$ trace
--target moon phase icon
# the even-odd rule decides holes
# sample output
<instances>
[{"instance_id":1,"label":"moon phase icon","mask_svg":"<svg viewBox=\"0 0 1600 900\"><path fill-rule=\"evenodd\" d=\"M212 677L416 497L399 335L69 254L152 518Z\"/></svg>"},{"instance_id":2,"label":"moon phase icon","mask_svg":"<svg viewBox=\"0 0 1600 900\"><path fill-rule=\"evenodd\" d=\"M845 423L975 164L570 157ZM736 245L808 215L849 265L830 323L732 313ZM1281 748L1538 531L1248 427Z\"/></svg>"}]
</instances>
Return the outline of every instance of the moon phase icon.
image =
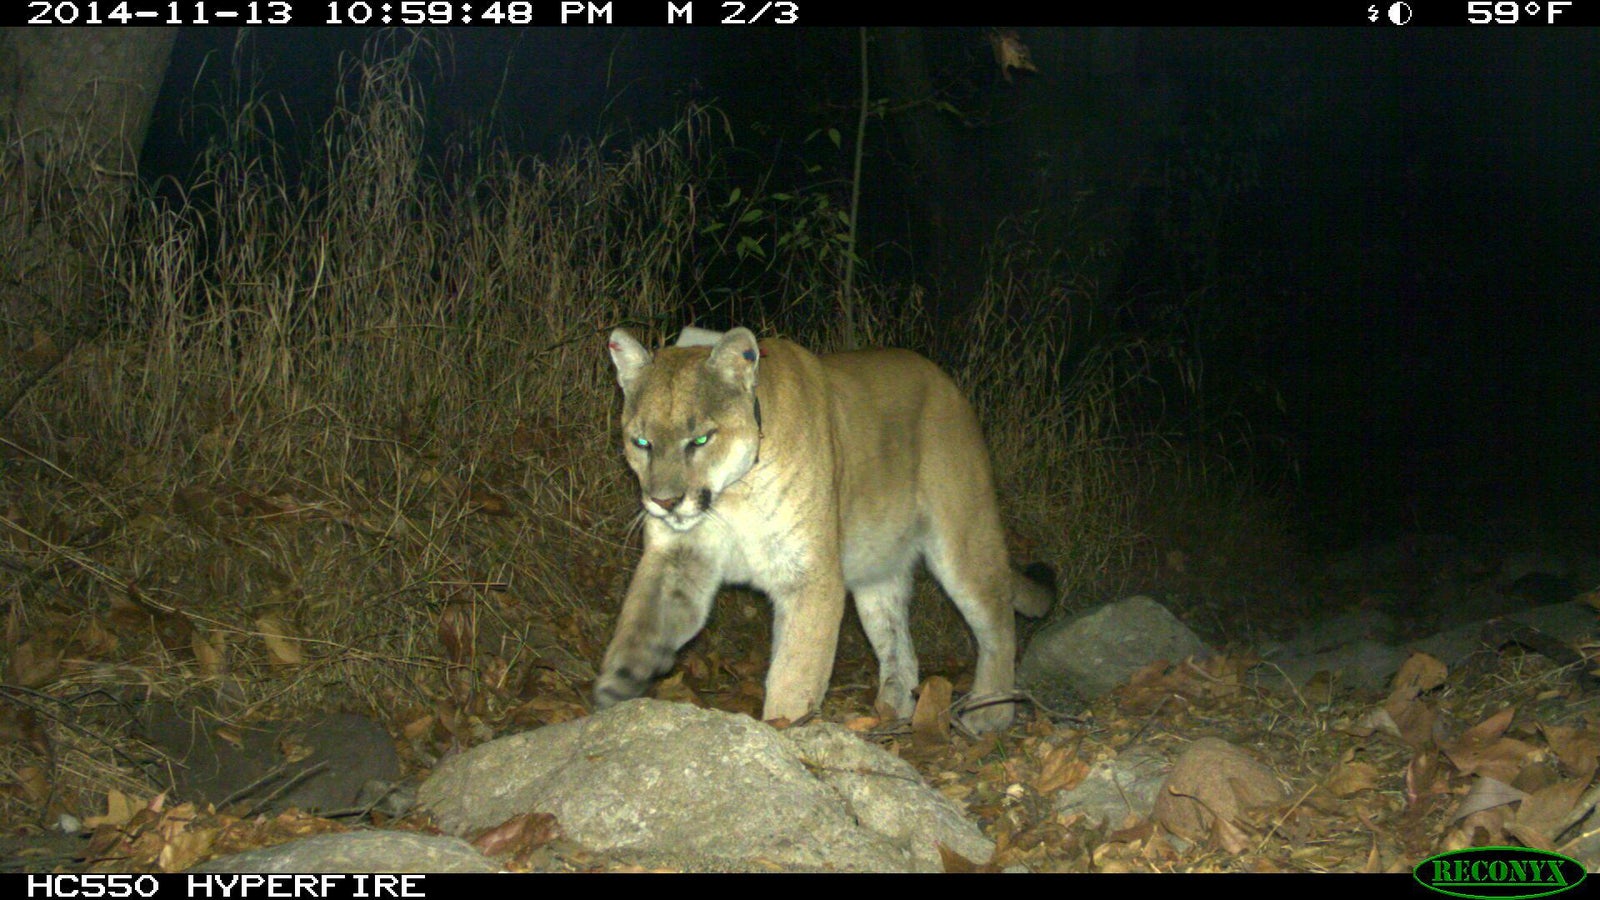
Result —
<instances>
[{"instance_id":1,"label":"moon phase icon","mask_svg":"<svg viewBox=\"0 0 1600 900\"><path fill-rule=\"evenodd\" d=\"M1412 14L1412 10L1408 3L1403 0L1398 0L1388 7L1387 14L1390 21L1396 25L1405 25L1411 18Z\"/></svg>"}]
</instances>

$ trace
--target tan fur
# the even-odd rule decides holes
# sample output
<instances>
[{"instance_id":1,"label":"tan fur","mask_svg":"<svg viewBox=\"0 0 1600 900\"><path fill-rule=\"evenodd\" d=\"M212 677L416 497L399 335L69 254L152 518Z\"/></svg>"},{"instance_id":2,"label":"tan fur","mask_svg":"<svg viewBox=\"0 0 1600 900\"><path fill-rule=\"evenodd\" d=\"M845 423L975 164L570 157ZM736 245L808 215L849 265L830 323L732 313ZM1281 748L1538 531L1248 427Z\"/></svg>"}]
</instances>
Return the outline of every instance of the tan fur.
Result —
<instances>
[{"instance_id":1,"label":"tan fur","mask_svg":"<svg viewBox=\"0 0 1600 900\"><path fill-rule=\"evenodd\" d=\"M622 431L627 459L639 479L645 511L644 553L631 583L594 692L598 707L639 695L672 666L676 651L702 628L719 585L744 583L765 593L775 606L773 646L763 717L796 719L818 708L827 689L848 589L881 664L879 704L904 717L912 712L918 665L905 619L915 565L922 558L962 612L976 637L979 655L972 696L1007 697L1014 687L1014 607L1034 617L1050 609L1052 592L1011 569L1007 557L987 452L976 417L957 386L926 358L904 350L864 351L818 357L786 340L757 341L741 327L725 334L688 330L679 345L651 354L623 330L613 332L609 346L625 396ZM973 708L963 719L978 731L1006 727L1014 716L1011 702Z\"/></svg>"}]
</instances>

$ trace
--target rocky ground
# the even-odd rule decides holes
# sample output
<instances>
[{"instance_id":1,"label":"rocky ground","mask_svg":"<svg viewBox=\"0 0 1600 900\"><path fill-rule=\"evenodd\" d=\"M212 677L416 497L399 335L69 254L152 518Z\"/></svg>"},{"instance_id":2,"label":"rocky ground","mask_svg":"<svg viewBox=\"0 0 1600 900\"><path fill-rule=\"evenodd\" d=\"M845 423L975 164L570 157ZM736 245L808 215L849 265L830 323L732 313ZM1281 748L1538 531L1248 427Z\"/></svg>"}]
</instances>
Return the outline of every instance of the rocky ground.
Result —
<instances>
[{"instance_id":1,"label":"rocky ground","mask_svg":"<svg viewBox=\"0 0 1600 900\"><path fill-rule=\"evenodd\" d=\"M848 640L819 721L772 729L748 716L760 707L761 654L732 659L706 644L693 645L655 696L590 717L577 690L533 692L520 711L540 727L518 727L516 715L449 728L433 713L404 722L328 713L241 728L193 717L176 704L143 704L140 738L174 764L171 793L151 797L108 788L105 815L12 827L0 857L24 871L357 871L1405 871L1430 854L1472 845L1515 843L1559 851L1593 868L1600 860L1592 823L1600 739L1600 698L1589 660L1600 573L1589 559L1522 553L1487 564L1448 537L1412 537L1322 561L1249 644L1222 642L1201 618L1209 600L1177 590L1092 604L1032 629L1020 664L1019 723L1005 733L975 736L952 724L951 698L963 691L960 660L929 659L915 718L884 722L871 711L872 661Z\"/></svg>"}]
</instances>

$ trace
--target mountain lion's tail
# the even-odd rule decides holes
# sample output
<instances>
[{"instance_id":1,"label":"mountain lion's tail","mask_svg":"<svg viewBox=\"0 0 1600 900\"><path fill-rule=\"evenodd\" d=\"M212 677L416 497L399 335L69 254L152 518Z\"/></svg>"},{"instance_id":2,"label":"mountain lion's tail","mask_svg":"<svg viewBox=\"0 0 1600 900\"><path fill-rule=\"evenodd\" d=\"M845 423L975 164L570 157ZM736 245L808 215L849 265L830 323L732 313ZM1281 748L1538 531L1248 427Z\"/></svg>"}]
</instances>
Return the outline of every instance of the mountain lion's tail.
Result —
<instances>
[{"instance_id":1,"label":"mountain lion's tail","mask_svg":"<svg viewBox=\"0 0 1600 900\"><path fill-rule=\"evenodd\" d=\"M1015 609L1024 615L1035 618L1043 616L1051 610L1057 600L1058 592L1055 572L1049 565L1035 562L1028 565L1019 572L1013 572L1013 592L1012 603Z\"/></svg>"}]
</instances>

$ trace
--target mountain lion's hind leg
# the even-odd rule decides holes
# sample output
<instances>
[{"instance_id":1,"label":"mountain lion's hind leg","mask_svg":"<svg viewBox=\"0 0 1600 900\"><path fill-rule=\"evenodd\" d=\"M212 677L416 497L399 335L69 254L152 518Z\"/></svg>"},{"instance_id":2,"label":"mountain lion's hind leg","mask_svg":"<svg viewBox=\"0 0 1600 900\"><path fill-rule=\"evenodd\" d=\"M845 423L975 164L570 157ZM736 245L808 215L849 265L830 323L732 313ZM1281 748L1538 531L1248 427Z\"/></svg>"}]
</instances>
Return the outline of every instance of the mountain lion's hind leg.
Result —
<instances>
[{"instance_id":1,"label":"mountain lion's hind leg","mask_svg":"<svg viewBox=\"0 0 1600 900\"><path fill-rule=\"evenodd\" d=\"M859 618L878 659L879 675L878 708L892 712L898 718L910 718L914 708L913 691L918 683L918 662L908 625L907 608L913 589L912 575L908 572L899 577L852 590Z\"/></svg>"}]
</instances>

